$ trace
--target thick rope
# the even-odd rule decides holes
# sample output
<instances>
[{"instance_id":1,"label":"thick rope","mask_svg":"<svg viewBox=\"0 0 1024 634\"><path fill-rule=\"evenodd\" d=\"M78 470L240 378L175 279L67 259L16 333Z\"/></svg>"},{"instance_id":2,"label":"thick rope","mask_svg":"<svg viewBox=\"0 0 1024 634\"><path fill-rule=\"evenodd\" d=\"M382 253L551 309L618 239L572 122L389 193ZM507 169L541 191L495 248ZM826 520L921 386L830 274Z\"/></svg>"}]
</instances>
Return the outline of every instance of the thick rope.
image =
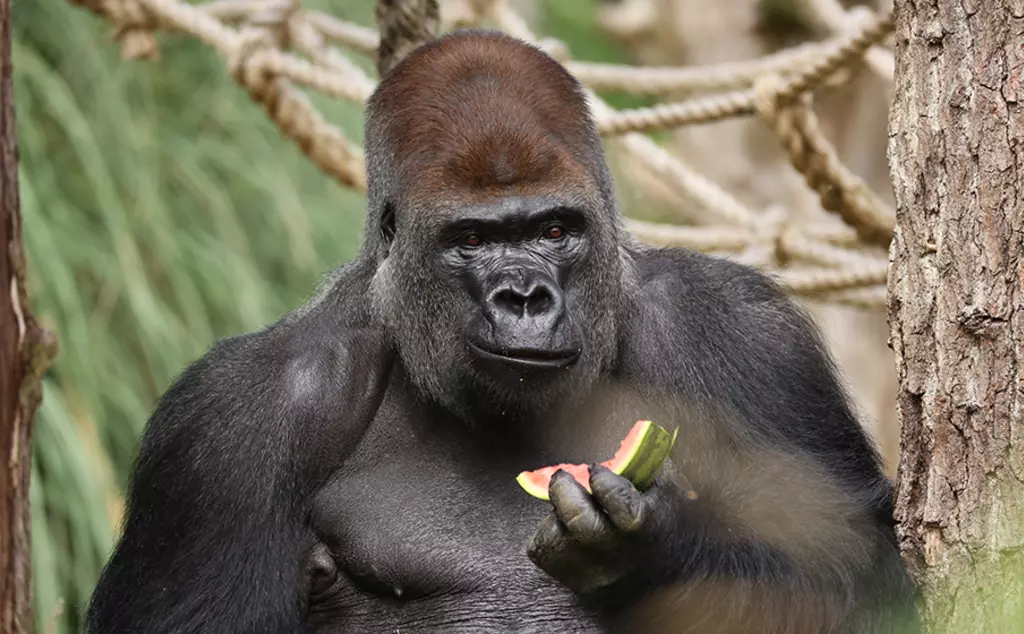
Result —
<instances>
[{"instance_id":1,"label":"thick rope","mask_svg":"<svg viewBox=\"0 0 1024 634\"><path fill-rule=\"evenodd\" d=\"M755 113L755 96L752 89L697 98L683 102L657 105L652 107L618 111L599 122L599 132L605 136L614 136L632 132L647 132L718 121L739 116L751 115Z\"/></svg>"},{"instance_id":2,"label":"thick rope","mask_svg":"<svg viewBox=\"0 0 1024 634\"><path fill-rule=\"evenodd\" d=\"M868 265L846 268L841 270L829 269L789 269L777 272L773 275L789 290L798 294L818 294L823 292L878 285L885 285L887 278L887 263L883 262L876 265Z\"/></svg>"},{"instance_id":3,"label":"thick rope","mask_svg":"<svg viewBox=\"0 0 1024 634\"><path fill-rule=\"evenodd\" d=\"M600 132L605 135L616 135L628 132L646 132L703 123L752 114L758 111L758 96L754 89L750 89L694 99L686 102L659 105L654 107L620 111L600 122ZM893 26L891 13L868 20L855 32L841 37L813 62L800 67L792 75L777 83L776 90L780 99L790 99L818 88L837 72L863 56L865 50L888 34ZM766 78L779 76L765 74L754 79L755 86Z\"/></svg>"},{"instance_id":4,"label":"thick rope","mask_svg":"<svg viewBox=\"0 0 1024 634\"><path fill-rule=\"evenodd\" d=\"M712 251L720 251L737 252L746 247L753 238L748 231L715 227L690 227L649 222L627 218L626 229L643 242L654 246L683 247L703 252Z\"/></svg>"},{"instance_id":5,"label":"thick rope","mask_svg":"<svg viewBox=\"0 0 1024 634\"><path fill-rule=\"evenodd\" d=\"M811 300L825 303L840 304L852 307L868 309L876 309L881 306L885 306L888 300L887 289L884 285L877 285L857 288L851 288L832 292L816 293L803 296Z\"/></svg>"},{"instance_id":6,"label":"thick rope","mask_svg":"<svg viewBox=\"0 0 1024 634\"><path fill-rule=\"evenodd\" d=\"M777 271L777 279L794 294L858 306L884 306L885 260L881 254L864 253L861 239L881 245L887 241L889 222L871 192L841 164L816 124L803 96L862 59L863 52L888 31L887 17L879 17L830 42L801 47L749 63L708 69L638 69L635 84L608 70L607 80L649 94L675 89L740 88L734 91L661 107L655 114L617 113L588 89L588 97L603 133L623 135L614 139L638 165L695 207L710 213L697 219L702 225L717 221L721 226L679 226L628 220L627 227L637 238L652 245L677 246L734 257L771 270L792 263L806 268ZM374 80L328 44L335 43L361 54L378 57L378 67L386 70L427 38L436 36L440 23L435 3L419 0L381 2L377 11L386 35L323 14L300 9L296 0L221 0L197 6L174 0L68 0L87 7L114 24L125 56L155 58L159 52L153 30L164 29L189 34L219 51L227 60L233 76L266 111L284 135L292 138L313 162L344 185L366 191L362 151L325 119L293 85L301 85L341 99L363 104L376 85ZM782 211L757 213L635 129L664 129L687 122L753 113L761 115L779 135L794 164L818 193L824 205L849 224L791 225ZM568 51L560 41L536 39L524 20L503 1L467 0L470 16L457 19L468 26L489 19L511 34L536 44L565 61ZM593 86L603 86L600 74L610 68L566 61L585 78L592 71ZM284 52L289 47L303 56Z\"/></svg>"},{"instance_id":7,"label":"thick rope","mask_svg":"<svg viewBox=\"0 0 1024 634\"><path fill-rule=\"evenodd\" d=\"M307 12L307 18L313 27L320 31L327 40L365 55L377 55L380 39L378 33L372 29L337 19L332 16L317 12Z\"/></svg>"},{"instance_id":8,"label":"thick rope","mask_svg":"<svg viewBox=\"0 0 1024 634\"><path fill-rule=\"evenodd\" d=\"M895 212L889 209L860 178L842 164L835 150L820 129L816 118L805 99L790 101L783 83L769 77L758 86L758 111L773 128L786 150L792 164L805 178L808 185L818 193L822 206L827 210L838 213L846 223L853 227L865 242L885 247L891 242L895 224Z\"/></svg>"},{"instance_id":9,"label":"thick rope","mask_svg":"<svg viewBox=\"0 0 1024 634\"><path fill-rule=\"evenodd\" d=\"M784 83L781 89L781 94L786 97L793 98L800 94L808 91L821 84L824 79L834 74L841 68L861 58L866 50L883 39L892 31L894 24L892 11L865 19L862 28L853 30L851 34L840 39L840 43L831 51Z\"/></svg>"},{"instance_id":10,"label":"thick rope","mask_svg":"<svg viewBox=\"0 0 1024 634\"><path fill-rule=\"evenodd\" d=\"M375 87L375 83L357 66L348 58L335 49L328 46L322 32L313 27L308 21L292 19L289 23L291 41L296 50L309 57L314 63L340 73L343 83L352 94L352 101L364 102L368 99Z\"/></svg>"},{"instance_id":11,"label":"thick rope","mask_svg":"<svg viewBox=\"0 0 1024 634\"><path fill-rule=\"evenodd\" d=\"M436 37L440 26L440 16L437 0L378 0L376 6L376 18L380 35L377 66L379 75L383 76L396 64L418 46Z\"/></svg>"},{"instance_id":12,"label":"thick rope","mask_svg":"<svg viewBox=\"0 0 1024 634\"><path fill-rule=\"evenodd\" d=\"M856 251L839 247L827 242L816 240L792 227L788 227L781 232L779 236L778 252L789 258L829 268L842 268L852 266L856 267L869 265L888 266L885 252L881 250L875 255L862 251Z\"/></svg>"},{"instance_id":13,"label":"thick rope","mask_svg":"<svg viewBox=\"0 0 1024 634\"><path fill-rule=\"evenodd\" d=\"M820 25L834 33L840 33L851 29L872 13L867 7L859 6L847 10L836 0L801 0L801 4L811 21ZM881 78L892 81L895 67L894 57L892 53L875 45L865 52L865 62Z\"/></svg>"},{"instance_id":14,"label":"thick rope","mask_svg":"<svg viewBox=\"0 0 1024 634\"><path fill-rule=\"evenodd\" d=\"M361 151L355 148L336 127L328 123L303 95L291 89L274 66L280 56L265 46L273 43L267 25L274 20L274 5L261 15L263 24L248 26L248 32L237 33L201 11L173 0L139 0L138 5L148 10L150 17L193 35L222 52L228 60L233 76L264 109L285 135L293 139L307 156L319 167L336 178L344 185L365 190ZM295 8L289 2L278 6L278 21L293 17ZM102 5L111 4L95 0L85 0L91 4Z\"/></svg>"},{"instance_id":15,"label":"thick rope","mask_svg":"<svg viewBox=\"0 0 1024 634\"><path fill-rule=\"evenodd\" d=\"M733 90L749 87L759 78L771 74L777 74L804 65L823 54L824 46L820 44L802 44L759 59L697 67L640 67L579 61L568 62L566 66L579 80L595 90L624 92L637 95L660 96L681 92L695 93L712 91Z\"/></svg>"}]
</instances>

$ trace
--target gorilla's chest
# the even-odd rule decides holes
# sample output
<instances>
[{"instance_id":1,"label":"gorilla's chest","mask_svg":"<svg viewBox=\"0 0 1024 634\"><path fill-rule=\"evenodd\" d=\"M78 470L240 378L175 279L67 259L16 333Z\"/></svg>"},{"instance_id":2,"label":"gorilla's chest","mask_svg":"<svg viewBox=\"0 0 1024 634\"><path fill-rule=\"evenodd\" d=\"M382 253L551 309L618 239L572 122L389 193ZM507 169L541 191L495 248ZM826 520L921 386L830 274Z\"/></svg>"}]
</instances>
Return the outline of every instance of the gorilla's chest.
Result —
<instances>
[{"instance_id":1,"label":"gorilla's chest","mask_svg":"<svg viewBox=\"0 0 1024 634\"><path fill-rule=\"evenodd\" d=\"M489 459L449 438L386 433L361 446L374 448L375 456L357 452L346 468L319 496L313 520L320 538L330 547L344 576L339 594L314 621L322 632L601 632L570 592L535 567L526 554L527 545L539 521L552 507L527 495L515 482L515 461Z\"/></svg>"}]
</instances>

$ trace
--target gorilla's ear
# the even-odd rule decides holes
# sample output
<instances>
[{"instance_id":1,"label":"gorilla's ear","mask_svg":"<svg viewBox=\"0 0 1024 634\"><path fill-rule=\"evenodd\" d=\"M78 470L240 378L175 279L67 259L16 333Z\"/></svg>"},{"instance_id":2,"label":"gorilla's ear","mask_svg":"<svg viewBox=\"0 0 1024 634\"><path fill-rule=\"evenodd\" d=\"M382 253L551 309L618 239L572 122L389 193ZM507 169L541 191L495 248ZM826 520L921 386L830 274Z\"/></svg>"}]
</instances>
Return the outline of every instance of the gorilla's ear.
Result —
<instances>
[{"instance_id":1,"label":"gorilla's ear","mask_svg":"<svg viewBox=\"0 0 1024 634\"><path fill-rule=\"evenodd\" d=\"M384 248L384 257L387 257L396 232L396 222L394 204L389 200L385 202L382 211L379 230Z\"/></svg>"}]
</instances>

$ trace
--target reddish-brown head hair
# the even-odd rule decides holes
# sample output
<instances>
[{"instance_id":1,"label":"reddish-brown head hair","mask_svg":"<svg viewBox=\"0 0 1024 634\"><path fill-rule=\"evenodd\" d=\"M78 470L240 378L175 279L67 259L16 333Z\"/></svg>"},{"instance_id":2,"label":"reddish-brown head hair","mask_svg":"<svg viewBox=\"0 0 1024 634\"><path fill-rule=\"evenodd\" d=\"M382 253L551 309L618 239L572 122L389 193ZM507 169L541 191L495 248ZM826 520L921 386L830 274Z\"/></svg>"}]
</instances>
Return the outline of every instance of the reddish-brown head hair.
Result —
<instances>
[{"instance_id":1,"label":"reddish-brown head hair","mask_svg":"<svg viewBox=\"0 0 1024 634\"><path fill-rule=\"evenodd\" d=\"M366 123L371 219L389 206L422 208L442 199L448 205L486 201L502 195L549 195L575 189L574 194L592 197L611 209L611 181L581 86L560 64L534 47L503 34L489 31L459 31L420 47L394 68L383 80L369 102Z\"/></svg>"}]
</instances>

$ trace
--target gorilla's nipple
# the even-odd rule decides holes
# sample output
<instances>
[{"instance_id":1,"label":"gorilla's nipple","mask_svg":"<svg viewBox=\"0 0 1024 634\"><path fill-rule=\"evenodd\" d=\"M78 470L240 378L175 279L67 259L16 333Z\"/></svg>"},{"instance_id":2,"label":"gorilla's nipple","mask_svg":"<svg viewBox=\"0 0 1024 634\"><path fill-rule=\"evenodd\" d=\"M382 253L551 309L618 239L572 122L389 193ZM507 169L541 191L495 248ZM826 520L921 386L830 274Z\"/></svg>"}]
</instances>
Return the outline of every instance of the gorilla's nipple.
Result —
<instances>
[{"instance_id":1,"label":"gorilla's nipple","mask_svg":"<svg viewBox=\"0 0 1024 634\"><path fill-rule=\"evenodd\" d=\"M318 542L311 551L307 562L306 575L310 597L316 597L325 593L332 589L338 578L338 566L328 547L322 543Z\"/></svg>"}]
</instances>

